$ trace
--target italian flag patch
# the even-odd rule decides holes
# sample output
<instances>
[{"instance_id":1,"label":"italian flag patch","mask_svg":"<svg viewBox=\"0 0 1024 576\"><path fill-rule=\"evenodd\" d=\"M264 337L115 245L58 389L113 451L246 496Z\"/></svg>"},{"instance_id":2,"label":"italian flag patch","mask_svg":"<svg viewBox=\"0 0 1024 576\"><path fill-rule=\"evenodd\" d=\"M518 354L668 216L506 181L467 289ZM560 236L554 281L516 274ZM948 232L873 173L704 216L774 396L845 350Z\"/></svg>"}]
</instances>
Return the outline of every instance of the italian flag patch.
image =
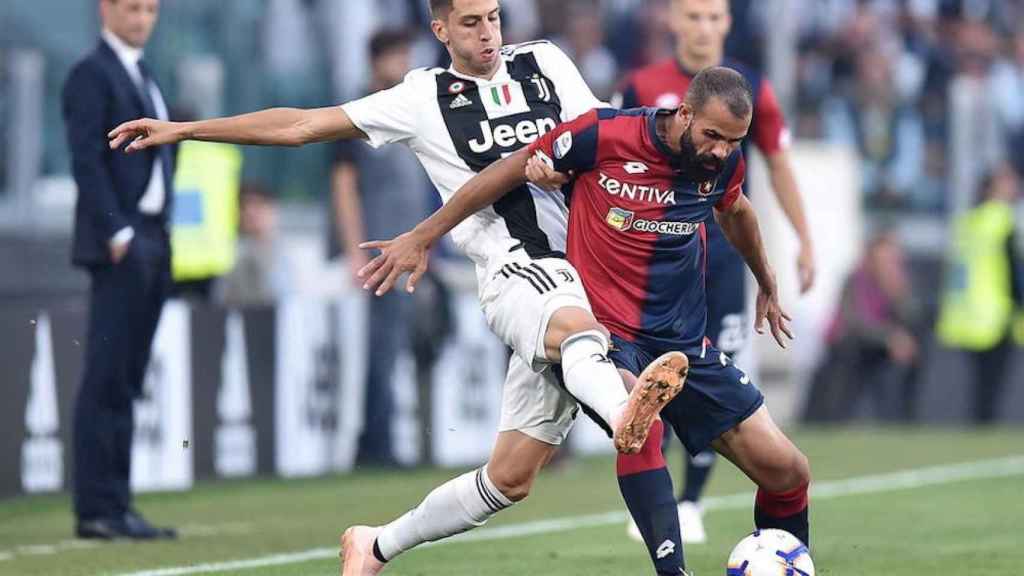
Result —
<instances>
[{"instance_id":1,"label":"italian flag patch","mask_svg":"<svg viewBox=\"0 0 1024 576\"><path fill-rule=\"evenodd\" d=\"M489 119L496 119L512 115L526 113L530 110L522 85L514 80L513 81L496 84L480 88L481 99Z\"/></svg>"}]
</instances>

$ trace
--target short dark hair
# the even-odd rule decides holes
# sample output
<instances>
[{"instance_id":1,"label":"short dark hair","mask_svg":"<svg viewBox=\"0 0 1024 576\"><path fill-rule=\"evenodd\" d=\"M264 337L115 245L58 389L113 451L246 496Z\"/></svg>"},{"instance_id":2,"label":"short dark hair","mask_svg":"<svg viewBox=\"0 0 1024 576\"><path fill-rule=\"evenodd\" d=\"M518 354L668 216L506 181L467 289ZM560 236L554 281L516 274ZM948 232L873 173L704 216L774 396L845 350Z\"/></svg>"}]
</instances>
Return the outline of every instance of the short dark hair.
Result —
<instances>
[{"instance_id":1,"label":"short dark hair","mask_svg":"<svg viewBox=\"0 0 1024 576\"><path fill-rule=\"evenodd\" d=\"M429 0L430 11L433 18L438 19L446 18L448 14L453 8L453 4L454 0Z\"/></svg>"},{"instance_id":2,"label":"short dark hair","mask_svg":"<svg viewBox=\"0 0 1024 576\"><path fill-rule=\"evenodd\" d=\"M395 28L378 30L371 37L369 44L369 53L371 60L375 60L382 55L392 50L408 48L412 41L412 36L408 30Z\"/></svg>"},{"instance_id":3,"label":"short dark hair","mask_svg":"<svg viewBox=\"0 0 1024 576\"><path fill-rule=\"evenodd\" d=\"M701 111L711 98L718 98L726 105L732 115L737 118L747 118L752 112L753 106L752 91L750 85L742 74L730 68L719 66L707 68L699 72L692 80L685 96L685 102L693 109L695 113Z\"/></svg>"}]
</instances>

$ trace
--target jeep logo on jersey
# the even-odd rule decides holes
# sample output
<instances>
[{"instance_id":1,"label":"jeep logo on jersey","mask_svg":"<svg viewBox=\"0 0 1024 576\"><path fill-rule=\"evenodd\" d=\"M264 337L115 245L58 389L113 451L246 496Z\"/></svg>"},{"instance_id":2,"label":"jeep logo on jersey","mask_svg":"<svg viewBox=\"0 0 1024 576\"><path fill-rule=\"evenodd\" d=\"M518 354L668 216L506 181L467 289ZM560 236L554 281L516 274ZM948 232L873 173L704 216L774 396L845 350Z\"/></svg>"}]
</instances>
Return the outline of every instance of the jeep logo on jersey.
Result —
<instances>
[{"instance_id":1,"label":"jeep logo on jersey","mask_svg":"<svg viewBox=\"0 0 1024 576\"><path fill-rule=\"evenodd\" d=\"M667 205L676 205L675 190L663 190L656 187L622 182L601 172L599 176L599 183L610 195L646 202Z\"/></svg>"},{"instance_id":2,"label":"jeep logo on jersey","mask_svg":"<svg viewBox=\"0 0 1024 576\"><path fill-rule=\"evenodd\" d=\"M631 227L633 220L634 212L615 207L611 207L606 217L606 222L613 228L620 231L627 231Z\"/></svg>"},{"instance_id":3,"label":"jeep logo on jersey","mask_svg":"<svg viewBox=\"0 0 1024 576\"><path fill-rule=\"evenodd\" d=\"M517 82L508 82L503 84L486 87L480 87L479 92L482 101L488 118L494 120L513 115L530 112L530 108L522 86Z\"/></svg>"},{"instance_id":4,"label":"jeep logo on jersey","mask_svg":"<svg viewBox=\"0 0 1024 576\"><path fill-rule=\"evenodd\" d=\"M497 146L501 148L510 148L530 144L547 132L555 128L556 124L555 120L548 118L542 118L533 120L522 120L513 126L508 124L499 124L492 126L490 122L486 120L480 122L479 126L482 137L469 140L468 144L471 151L475 153L485 153Z\"/></svg>"}]
</instances>

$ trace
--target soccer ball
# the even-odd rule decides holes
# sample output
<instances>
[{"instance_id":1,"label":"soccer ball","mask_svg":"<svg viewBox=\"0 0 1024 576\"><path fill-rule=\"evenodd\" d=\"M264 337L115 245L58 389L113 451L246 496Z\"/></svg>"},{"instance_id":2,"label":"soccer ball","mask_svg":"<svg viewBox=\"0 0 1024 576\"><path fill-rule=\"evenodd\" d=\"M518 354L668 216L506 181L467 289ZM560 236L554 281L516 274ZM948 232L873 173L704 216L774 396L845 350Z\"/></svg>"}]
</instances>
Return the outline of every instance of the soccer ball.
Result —
<instances>
[{"instance_id":1,"label":"soccer ball","mask_svg":"<svg viewBox=\"0 0 1024 576\"><path fill-rule=\"evenodd\" d=\"M787 531L776 529L762 529L753 532L738 543L729 556L726 572L726 576L814 576L815 570L807 548L800 540Z\"/></svg>"}]
</instances>

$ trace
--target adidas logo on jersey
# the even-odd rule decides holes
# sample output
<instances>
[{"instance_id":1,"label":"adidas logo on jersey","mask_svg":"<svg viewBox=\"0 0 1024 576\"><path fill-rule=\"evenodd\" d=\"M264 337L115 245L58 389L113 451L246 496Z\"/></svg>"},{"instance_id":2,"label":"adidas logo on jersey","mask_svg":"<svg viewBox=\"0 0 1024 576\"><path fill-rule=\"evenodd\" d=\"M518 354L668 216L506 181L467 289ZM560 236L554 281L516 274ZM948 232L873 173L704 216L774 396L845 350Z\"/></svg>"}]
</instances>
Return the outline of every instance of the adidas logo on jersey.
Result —
<instances>
[{"instance_id":1,"label":"adidas logo on jersey","mask_svg":"<svg viewBox=\"0 0 1024 576\"><path fill-rule=\"evenodd\" d=\"M461 108L472 105L474 103L463 94L459 93L457 97L453 99L451 103L449 108L453 110Z\"/></svg>"}]
</instances>

